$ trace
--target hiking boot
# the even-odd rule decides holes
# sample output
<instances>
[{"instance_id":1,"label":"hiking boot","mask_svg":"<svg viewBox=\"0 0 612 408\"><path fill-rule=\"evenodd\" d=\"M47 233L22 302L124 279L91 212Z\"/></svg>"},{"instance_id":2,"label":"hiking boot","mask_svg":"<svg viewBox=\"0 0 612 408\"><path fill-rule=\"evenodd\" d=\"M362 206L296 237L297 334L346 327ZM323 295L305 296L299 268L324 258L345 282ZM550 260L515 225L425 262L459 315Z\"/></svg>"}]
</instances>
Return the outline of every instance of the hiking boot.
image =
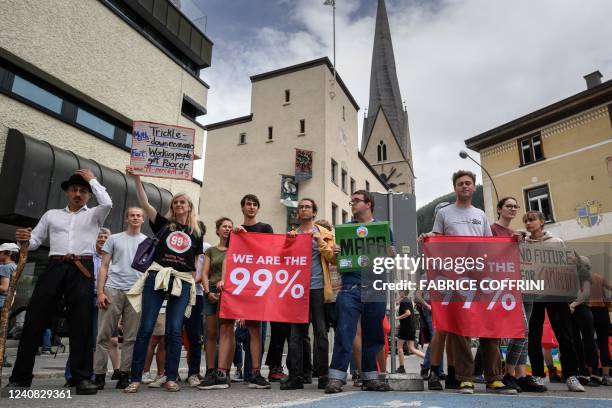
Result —
<instances>
[{"instance_id":1,"label":"hiking boot","mask_svg":"<svg viewBox=\"0 0 612 408\"><path fill-rule=\"evenodd\" d=\"M390 389L389 385L385 382L378 379L374 379L370 380L365 380L363 381L362 390L365 391L374 391L383 392L390 391Z\"/></svg>"},{"instance_id":2,"label":"hiking boot","mask_svg":"<svg viewBox=\"0 0 612 408\"><path fill-rule=\"evenodd\" d=\"M577 376L570 376L566 381L567 387L568 385L568 390L574 392L585 392L585 390L576 377Z\"/></svg>"},{"instance_id":3,"label":"hiking boot","mask_svg":"<svg viewBox=\"0 0 612 408\"><path fill-rule=\"evenodd\" d=\"M435 372L431 371L429 374L427 381L428 381L428 390L433 391L442 391L443 389L442 385L439 379L439 378Z\"/></svg>"},{"instance_id":4,"label":"hiking boot","mask_svg":"<svg viewBox=\"0 0 612 408\"><path fill-rule=\"evenodd\" d=\"M99 390L103 390L105 386L105 380L106 374L95 374L94 380L93 383L97 388Z\"/></svg>"},{"instance_id":5,"label":"hiking boot","mask_svg":"<svg viewBox=\"0 0 612 408\"><path fill-rule=\"evenodd\" d=\"M459 393L464 394L473 394L474 392L474 383L466 381L462 381L459 386Z\"/></svg>"},{"instance_id":6,"label":"hiking boot","mask_svg":"<svg viewBox=\"0 0 612 408\"><path fill-rule=\"evenodd\" d=\"M257 375L256 375L252 378L248 387L250 388L257 389L270 389L271 387L270 383L258 373Z\"/></svg>"},{"instance_id":7,"label":"hiking boot","mask_svg":"<svg viewBox=\"0 0 612 408\"><path fill-rule=\"evenodd\" d=\"M538 381L539 377L529 376L525 376L527 377L522 377L517 379L516 381L522 392L534 392L541 393L547 391L547 387Z\"/></svg>"},{"instance_id":8,"label":"hiking boot","mask_svg":"<svg viewBox=\"0 0 612 408\"><path fill-rule=\"evenodd\" d=\"M495 380L487 383L486 388L486 392L504 395L516 395L518 391L514 388L504 384L501 380Z\"/></svg>"},{"instance_id":9,"label":"hiking boot","mask_svg":"<svg viewBox=\"0 0 612 408\"><path fill-rule=\"evenodd\" d=\"M339 393L343 391L342 389L343 381L338 379L329 379L329 380L325 388L325 393L328 394L332 394Z\"/></svg>"},{"instance_id":10,"label":"hiking boot","mask_svg":"<svg viewBox=\"0 0 612 408\"><path fill-rule=\"evenodd\" d=\"M521 392L521 387L518 385L517 380L515 377L507 373L506 373L502 379L503 384L512 388L516 390L517 392Z\"/></svg>"},{"instance_id":11,"label":"hiking boot","mask_svg":"<svg viewBox=\"0 0 612 408\"><path fill-rule=\"evenodd\" d=\"M284 378L288 377L286 376L288 375L283 372L283 368L280 366L276 366L274 367L270 367L270 371L268 377L268 381L273 382L278 382Z\"/></svg>"},{"instance_id":12,"label":"hiking boot","mask_svg":"<svg viewBox=\"0 0 612 408\"><path fill-rule=\"evenodd\" d=\"M130 383L130 373L128 372L121 372L120 371L118 380L116 384L116 389L125 389Z\"/></svg>"},{"instance_id":13,"label":"hiking boot","mask_svg":"<svg viewBox=\"0 0 612 408\"><path fill-rule=\"evenodd\" d=\"M282 380L280 386L280 390L292 390L303 389L304 385L303 381L301 377L292 377L290 376L286 379Z\"/></svg>"}]
</instances>

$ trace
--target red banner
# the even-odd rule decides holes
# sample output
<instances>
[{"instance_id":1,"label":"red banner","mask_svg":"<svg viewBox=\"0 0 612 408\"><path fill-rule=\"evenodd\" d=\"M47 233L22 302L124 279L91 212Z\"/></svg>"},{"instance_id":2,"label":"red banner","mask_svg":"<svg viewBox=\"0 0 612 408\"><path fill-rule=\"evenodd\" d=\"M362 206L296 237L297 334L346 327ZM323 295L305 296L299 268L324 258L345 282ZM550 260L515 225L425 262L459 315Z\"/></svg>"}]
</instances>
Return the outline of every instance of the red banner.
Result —
<instances>
[{"instance_id":1,"label":"red banner","mask_svg":"<svg viewBox=\"0 0 612 408\"><path fill-rule=\"evenodd\" d=\"M495 338L525 338L522 306L520 260L518 245L512 237L465 237L437 236L426 239L423 249L425 256L428 281L421 284L421 288L429 290L432 307L433 324L435 328L465 336Z\"/></svg>"},{"instance_id":2,"label":"red banner","mask_svg":"<svg viewBox=\"0 0 612 408\"><path fill-rule=\"evenodd\" d=\"M312 234L301 234L293 238L289 237L285 234L241 233L231 233L229 248L226 257L226 278L221 299L220 318L299 323L307 323L309 319L309 299L312 246Z\"/></svg>"}]
</instances>

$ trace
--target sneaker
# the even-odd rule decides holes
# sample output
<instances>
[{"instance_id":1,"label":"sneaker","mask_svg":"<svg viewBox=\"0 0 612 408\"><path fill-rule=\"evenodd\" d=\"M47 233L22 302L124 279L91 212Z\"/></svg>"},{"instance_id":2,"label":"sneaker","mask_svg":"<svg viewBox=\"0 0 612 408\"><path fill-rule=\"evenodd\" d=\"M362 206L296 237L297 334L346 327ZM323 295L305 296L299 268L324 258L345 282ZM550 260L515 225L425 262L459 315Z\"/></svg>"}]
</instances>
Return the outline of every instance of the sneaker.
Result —
<instances>
[{"instance_id":1,"label":"sneaker","mask_svg":"<svg viewBox=\"0 0 612 408\"><path fill-rule=\"evenodd\" d=\"M396 369L396 373L398 373L405 374L406 372L404 366L399 366L397 370Z\"/></svg>"},{"instance_id":2,"label":"sneaker","mask_svg":"<svg viewBox=\"0 0 612 408\"><path fill-rule=\"evenodd\" d=\"M190 387L194 388L194 387L198 386L201 382L199 375L195 374L188 377L187 381Z\"/></svg>"},{"instance_id":3,"label":"sneaker","mask_svg":"<svg viewBox=\"0 0 612 408\"><path fill-rule=\"evenodd\" d=\"M289 377L286 379L282 380L280 386L280 390L293 390L302 389L304 388L304 384L301 377Z\"/></svg>"},{"instance_id":4,"label":"sneaker","mask_svg":"<svg viewBox=\"0 0 612 408\"><path fill-rule=\"evenodd\" d=\"M225 389L230 387L230 380L226 373L218 370L211 375L207 375L197 386L197 388L202 390L221 389Z\"/></svg>"},{"instance_id":5,"label":"sneaker","mask_svg":"<svg viewBox=\"0 0 612 408\"><path fill-rule=\"evenodd\" d=\"M373 379L371 380L365 380L363 381L362 390L365 391L374 391L383 392L390 391L390 386L385 382L378 379Z\"/></svg>"},{"instance_id":6,"label":"sneaker","mask_svg":"<svg viewBox=\"0 0 612 408\"><path fill-rule=\"evenodd\" d=\"M332 394L339 393L343 391L342 389L343 381L338 379L329 379L328 383L325 388L325 393L328 394Z\"/></svg>"},{"instance_id":7,"label":"sneaker","mask_svg":"<svg viewBox=\"0 0 612 408\"><path fill-rule=\"evenodd\" d=\"M495 380L487 383L486 388L486 392L504 395L513 395L517 394L517 390L514 388L504 384L501 380Z\"/></svg>"},{"instance_id":8,"label":"sneaker","mask_svg":"<svg viewBox=\"0 0 612 408\"><path fill-rule=\"evenodd\" d=\"M568 390L574 392L585 392L585 390L576 377L577 376L570 376L566 381L567 387L568 385Z\"/></svg>"},{"instance_id":9,"label":"sneaker","mask_svg":"<svg viewBox=\"0 0 612 408\"><path fill-rule=\"evenodd\" d=\"M429 376L429 369L424 369L423 367L420 371L420 375L423 380L428 380ZM399 369L398 370L399 372Z\"/></svg>"},{"instance_id":10,"label":"sneaker","mask_svg":"<svg viewBox=\"0 0 612 408\"><path fill-rule=\"evenodd\" d=\"M288 375L283 372L283 368L279 366L274 366L276 367L270 367L270 371L268 377L268 381L273 382L278 382L283 379L287 377L287 376Z\"/></svg>"},{"instance_id":11,"label":"sneaker","mask_svg":"<svg viewBox=\"0 0 612 408\"><path fill-rule=\"evenodd\" d=\"M536 392L541 393L547 391L547 387L538 381L539 379L541 382L541 378L532 376L522 377L517 379L516 381L522 392Z\"/></svg>"},{"instance_id":12,"label":"sneaker","mask_svg":"<svg viewBox=\"0 0 612 408\"><path fill-rule=\"evenodd\" d=\"M144 384L149 384L153 382L154 380L151 376L149 372L145 372L142 377L142 381L140 381Z\"/></svg>"},{"instance_id":13,"label":"sneaker","mask_svg":"<svg viewBox=\"0 0 612 408\"><path fill-rule=\"evenodd\" d=\"M356 387L362 387L363 383L362 379L361 378L360 374L356 374L355 376L354 374L352 378L353 382L353 386Z\"/></svg>"},{"instance_id":14,"label":"sneaker","mask_svg":"<svg viewBox=\"0 0 612 408\"><path fill-rule=\"evenodd\" d=\"M231 381L234 382L244 382L244 379L242 371L239 369L238 368L233 376L231 376Z\"/></svg>"},{"instance_id":15,"label":"sneaker","mask_svg":"<svg viewBox=\"0 0 612 408\"><path fill-rule=\"evenodd\" d=\"M443 389L442 385L439 379L439 378L435 372L431 371L429 374L427 381L428 381L428 389L431 391L442 391Z\"/></svg>"},{"instance_id":16,"label":"sneaker","mask_svg":"<svg viewBox=\"0 0 612 408\"><path fill-rule=\"evenodd\" d=\"M588 383L586 385L590 387L598 387L602 385L602 380L599 378L595 376L590 376Z\"/></svg>"},{"instance_id":17,"label":"sneaker","mask_svg":"<svg viewBox=\"0 0 612 408\"><path fill-rule=\"evenodd\" d=\"M167 378L165 375L161 375L156 377L155 380L148 384L148 387L151 388L161 388L161 386L167 382Z\"/></svg>"},{"instance_id":18,"label":"sneaker","mask_svg":"<svg viewBox=\"0 0 612 408\"><path fill-rule=\"evenodd\" d=\"M612 377L611 377L608 375L604 375L602 378L602 385L607 386L612 386Z\"/></svg>"},{"instance_id":19,"label":"sneaker","mask_svg":"<svg viewBox=\"0 0 612 408\"><path fill-rule=\"evenodd\" d=\"M250 388L259 389L270 389L271 387L270 383L258 373L258 374L253 377L248 387Z\"/></svg>"},{"instance_id":20,"label":"sneaker","mask_svg":"<svg viewBox=\"0 0 612 408\"><path fill-rule=\"evenodd\" d=\"M562 379L557 372L556 368L549 368L548 374L549 378L549 381L552 383L561 383L562 381Z\"/></svg>"},{"instance_id":21,"label":"sneaker","mask_svg":"<svg viewBox=\"0 0 612 408\"><path fill-rule=\"evenodd\" d=\"M518 385L517 380L515 377L507 373L502 379L503 384L510 387L514 389L518 392L521 392L521 387Z\"/></svg>"},{"instance_id":22,"label":"sneaker","mask_svg":"<svg viewBox=\"0 0 612 408\"><path fill-rule=\"evenodd\" d=\"M578 375L576 377L581 385L586 386L589 382L589 377L587 376Z\"/></svg>"},{"instance_id":23,"label":"sneaker","mask_svg":"<svg viewBox=\"0 0 612 408\"><path fill-rule=\"evenodd\" d=\"M43 355L50 355L52 354L51 350L42 350L41 353Z\"/></svg>"},{"instance_id":24,"label":"sneaker","mask_svg":"<svg viewBox=\"0 0 612 408\"><path fill-rule=\"evenodd\" d=\"M481 384L485 384L486 382L485 378L483 374L482 374L474 377L474 382L477 383Z\"/></svg>"},{"instance_id":25,"label":"sneaker","mask_svg":"<svg viewBox=\"0 0 612 408\"><path fill-rule=\"evenodd\" d=\"M474 392L474 383L466 381L462 381L459 386L459 393L464 394L473 394Z\"/></svg>"}]
</instances>

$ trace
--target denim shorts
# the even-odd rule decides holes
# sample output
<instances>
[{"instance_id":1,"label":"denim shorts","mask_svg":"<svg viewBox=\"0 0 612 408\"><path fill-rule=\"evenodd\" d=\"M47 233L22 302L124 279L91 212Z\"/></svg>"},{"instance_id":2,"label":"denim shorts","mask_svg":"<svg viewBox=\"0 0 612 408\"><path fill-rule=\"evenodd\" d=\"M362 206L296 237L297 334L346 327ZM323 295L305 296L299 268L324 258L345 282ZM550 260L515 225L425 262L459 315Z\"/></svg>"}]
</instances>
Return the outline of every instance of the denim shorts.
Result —
<instances>
[{"instance_id":1,"label":"denim shorts","mask_svg":"<svg viewBox=\"0 0 612 408\"><path fill-rule=\"evenodd\" d=\"M204 299L204 309L203 307L204 316L209 316L216 315L217 313L218 307L220 300L215 303L212 303L205 294ZM218 293L218 289L213 289L215 290L210 290L211 293Z\"/></svg>"}]
</instances>

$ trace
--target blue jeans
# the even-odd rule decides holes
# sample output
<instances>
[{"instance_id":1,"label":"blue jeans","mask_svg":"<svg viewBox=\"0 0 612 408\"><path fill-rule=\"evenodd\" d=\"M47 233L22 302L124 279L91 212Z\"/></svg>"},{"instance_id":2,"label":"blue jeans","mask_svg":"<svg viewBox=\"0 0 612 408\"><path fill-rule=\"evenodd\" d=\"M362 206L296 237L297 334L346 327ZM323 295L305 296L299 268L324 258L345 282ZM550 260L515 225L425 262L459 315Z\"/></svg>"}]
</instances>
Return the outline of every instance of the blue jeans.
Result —
<instances>
[{"instance_id":1,"label":"blue jeans","mask_svg":"<svg viewBox=\"0 0 612 408\"><path fill-rule=\"evenodd\" d=\"M154 290L155 278L156 274L149 272L143 289L142 300L141 320L135 343L131 371L131 382L141 382L149 342L162 304L167 295L171 292L175 278L171 276L168 292L161 290ZM165 371L168 381L177 381L182 343L181 329L183 325L185 309L188 305L191 285L182 281L182 291L180 296L169 295L166 310L166 325L165 329L166 349L166 356Z\"/></svg>"},{"instance_id":2,"label":"blue jeans","mask_svg":"<svg viewBox=\"0 0 612 408\"><path fill-rule=\"evenodd\" d=\"M188 338L189 346L188 371L188 376L194 375L200 373L200 369L202 353L203 319L203 315L204 299L203 295L196 295L196 303L191 310L191 314L189 318L184 318L184 324Z\"/></svg>"},{"instance_id":3,"label":"blue jeans","mask_svg":"<svg viewBox=\"0 0 612 408\"><path fill-rule=\"evenodd\" d=\"M424 307L421 310L422 321L424 321L433 339L434 332L434 328L433 327L431 311L430 311ZM431 350L431 342L427 349L423 362L420 367L424 370L429 370L431 366L430 360ZM444 373L443 366L444 368L444 360L443 356L438 369L437 375L440 375Z\"/></svg>"},{"instance_id":4,"label":"blue jeans","mask_svg":"<svg viewBox=\"0 0 612 408\"><path fill-rule=\"evenodd\" d=\"M42 347L42 351L51 351L52 343L52 333L50 329L46 329L44 334L43 337Z\"/></svg>"},{"instance_id":5,"label":"blue jeans","mask_svg":"<svg viewBox=\"0 0 612 408\"><path fill-rule=\"evenodd\" d=\"M376 354L384 345L385 340L382 326L386 307L385 303L379 302L370 302L362 303L360 285L343 285L342 289L337 296L336 304L338 320L335 332L333 353L328 378L346 381L348 367L352 357L352 346L356 333L357 322L361 317L362 333L362 362L363 380L369 380L378 379L378 373L376 359Z\"/></svg>"}]
</instances>

